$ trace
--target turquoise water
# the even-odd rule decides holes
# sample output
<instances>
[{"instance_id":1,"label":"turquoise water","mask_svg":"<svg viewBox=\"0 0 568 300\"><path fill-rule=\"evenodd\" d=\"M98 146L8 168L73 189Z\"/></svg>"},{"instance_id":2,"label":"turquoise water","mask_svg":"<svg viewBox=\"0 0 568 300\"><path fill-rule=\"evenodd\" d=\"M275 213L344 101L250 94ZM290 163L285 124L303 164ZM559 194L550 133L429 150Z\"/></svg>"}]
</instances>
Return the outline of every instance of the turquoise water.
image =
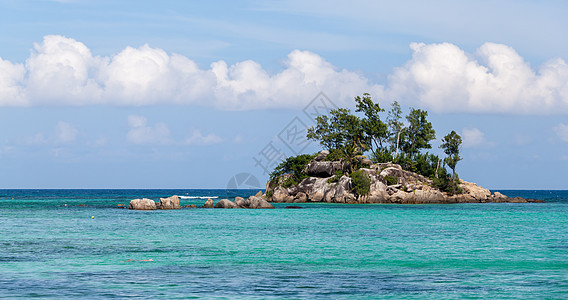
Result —
<instances>
[{"instance_id":1,"label":"turquoise water","mask_svg":"<svg viewBox=\"0 0 568 300\"><path fill-rule=\"evenodd\" d=\"M115 207L137 197L157 198L175 194L186 196L181 205L202 204L205 200L187 196L209 196L227 197L253 194L257 191L187 190L0 190L0 297L88 298L120 298L139 297L162 298L298 298L358 299L377 298L407 299L500 298L568 299L568 191L502 191L505 195L530 197L549 201L543 204L368 205L300 204L304 209L284 209L285 204L277 204L275 210L258 210L186 209L170 211L132 211Z\"/></svg>"}]
</instances>

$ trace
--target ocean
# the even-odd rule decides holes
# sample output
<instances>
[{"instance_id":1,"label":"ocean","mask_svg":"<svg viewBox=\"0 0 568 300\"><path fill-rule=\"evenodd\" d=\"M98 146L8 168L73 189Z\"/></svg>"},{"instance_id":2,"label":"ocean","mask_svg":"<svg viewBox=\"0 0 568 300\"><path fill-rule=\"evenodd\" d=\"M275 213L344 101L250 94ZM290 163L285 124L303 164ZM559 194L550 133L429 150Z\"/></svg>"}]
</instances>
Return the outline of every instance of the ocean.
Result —
<instances>
[{"instance_id":1,"label":"ocean","mask_svg":"<svg viewBox=\"0 0 568 300\"><path fill-rule=\"evenodd\" d=\"M275 204L275 210L218 209L189 208L165 211L134 211L116 207L135 198L146 197L159 201L159 197L180 195L182 205L202 205L208 197L218 199L254 195L257 190L0 190L0 298L159 298L286 299L453 299L472 298L495 299L568 299L568 191L499 191L506 195L542 199L547 203L507 204L394 205L378 204L353 205L320 203L297 204L303 209L284 209L288 204Z\"/></svg>"}]
</instances>

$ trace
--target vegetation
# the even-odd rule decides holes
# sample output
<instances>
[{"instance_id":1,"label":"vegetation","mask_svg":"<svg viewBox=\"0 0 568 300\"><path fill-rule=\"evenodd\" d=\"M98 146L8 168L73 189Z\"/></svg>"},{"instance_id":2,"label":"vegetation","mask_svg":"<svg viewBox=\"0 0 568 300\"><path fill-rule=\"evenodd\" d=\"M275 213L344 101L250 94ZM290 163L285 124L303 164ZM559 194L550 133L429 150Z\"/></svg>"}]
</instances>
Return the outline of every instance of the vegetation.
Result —
<instances>
[{"instance_id":1,"label":"vegetation","mask_svg":"<svg viewBox=\"0 0 568 300\"><path fill-rule=\"evenodd\" d=\"M453 173L452 175L452 179L455 179L456 174L455 171L456 164L462 159L459 155L460 149L462 142L462 138L454 130L442 139L442 145L440 146L444 151L444 153L448 155L444 160L447 165L451 168Z\"/></svg>"},{"instance_id":2,"label":"vegetation","mask_svg":"<svg viewBox=\"0 0 568 300\"><path fill-rule=\"evenodd\" d=\"M456 165L462 159L459 155L462 139L454 130L443 138L441 148L448 157L442 159L424 150L433 148L431 143L437 136L432 124L428 119L428 112L420 109L411 108L407 116L403 117L403 111L397 101L393 102L384 122L381 115L386 111L377 103L373 102L370 95L366 93L361 96L355 97L356 109L354 114L350 109L342 108L331 110L329 115L320 116L316 117L316 125L308 129L307 139L318 141L330 154L326 157L325 161L341 161L344 169L328 180L330 183L339 181L340 177L345 174L353 179L353 190L359 195L367 194L370 181L368 174L357 170L367 165L362 163L365 154L369 155L373 162L378 163L392 162L400 165L403 169L417 173L431 179L436 187L448 193L459 193L458 178L456 171ZM290 186L298 183L307 176L304 171L307 164L315 155L300 155L289 158L278 166L271 175L271 180L282 177L284 186ZM399 183L395 177L386 179L388 185ZM451 178L446 169L447 165L452 171ZM281 176L289 173L286 178Z\"/></svg>"},{"instance_id":3,"label":"vegetation","mask_svg":"<svg viewBox=\"0 0 568 300\"><path fill-rule=\"evenodd\" d=\"M315 158L316 154L311 155L305 154L289 157L284 161L278 165L270 175L271 183L285 174L290 174L288 178L281 184L286 187L297 184L302 180L308 176L304 170L309 162L314 158Z\"/></svg>"},{"instance_id":4,"label":"vegetation","mask_svg":"<svg viewBox=\"0 0 568 300\"><path fill-rule=\"evenodd\" d=\"M398 184L398 179L395 177L387 175L387 176L384 177L385 181L386 181L387 185L394 185Z\"/></svg>"},{"instance_id":5,"label":"vegetation","mask_svg":"<svg viewBox=\"0 0 568 300\"><path fill-rule=\"evenodd\" d=\"M340 178L344 175L343 171L339 170L337 170L333 176L328 179L328 183L332 183L339 182Z\"/></svg>"},{"instance_id":6,"label":"vegetation","mask_svg":"<svg viewBox=\"0 0 568 300\"><path fill-rule=\"evenodd\" d=\"M357 196L365 195L369 194L370 190L371 182L371 180L367 173L361 170L353 172L348 176L352 179L352 190Z\"/></svg>"}]
</instances>

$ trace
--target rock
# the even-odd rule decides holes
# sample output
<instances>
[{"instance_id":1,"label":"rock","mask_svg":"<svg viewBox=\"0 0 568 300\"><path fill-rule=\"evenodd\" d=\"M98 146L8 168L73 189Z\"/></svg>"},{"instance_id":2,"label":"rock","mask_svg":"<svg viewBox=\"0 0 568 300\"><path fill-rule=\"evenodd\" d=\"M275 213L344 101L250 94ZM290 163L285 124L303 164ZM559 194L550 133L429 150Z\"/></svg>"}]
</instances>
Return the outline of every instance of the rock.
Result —
<instances>
[{"instance_id":1,"label":"rock","mask_svg":"<svg viewBox=\"0 0 568 300\"><path fill-rule=\"evenodd\" d=\"M234 200L235 205L237 205L239 207L244 207L245 205L245 199L241 197L235 197L235 202Z\"/></svg>"},{"instance_id":2,"label":"rock","mask_svg":"<svg viewBox=\"0 0 568 300\"><path fill-rule=\"evenodd\" d=\"M117 207L120 208L126 208L125 204L117 204Z\"/></svg>"},{"instance_id":3,"label":"rock","mask_svg":"<svg viewBox=\"0 0 568 300\"><path fill-rule=\"evenodd\" d=\"M245 202L244 208L245 207L251 209L274 209L274 206L273 206L267 201L262 197L254 196L250 196Z\"/></svg>"},{"instance_id":4,"label":"rock","mask_svg":"<svg viewBox=\"0 0 568 300\"><path fill-rule=\"evenodd\" d=\"M287 189L280 186L279 186L274 189L271 201L279 203L284 202L293 202L294 198L294 197L290 195Z\"/></svg>"},{"instance_id":5,"label":"rock","mask_svg":"<svg viewBox=\"0 0 568 300\"><path fill-rule=\"evenodd\" d=\"M213 200L209 198L205 203L204 202L203 208L212 208L214 207Z\"/></svg>"},{"instance_id":6,"label":"rock","mask_svg":"<svg viewBox=\"0 0 568 300\"><path fill-rule=\"evenodd\" d=\"M258 193L254 196L259 197L263 197L264 196L262 191L261 191L257 192Z\"/></svg>"},{"instance_id":7,"label":"rock","mask_svg":"<svg viewBox=\"0 0 568 300\"><path fill-rule=\"evenodd\" d=\"M298 206L286 206L285 209L302 209L302 207Z\"/></svg>"},{"instance_id":8,"label":"rock","mask_svg":"<svg viewBox=\"0 0 568 300\"><path fill-rule=\"evenodd\" d=\"M194 208L198 207L194 204L189 205L190 208Z\"/></svg>"},{"instance_id":9,"label":"rock","mask_svg":"<svg viewBox=\"0 0 568 300\"><path fill-rule=\"evenodd\" d=\"M229 200L227 199L221 199L220 201L215 204L214 208L237 208L237 205Z\"/></svg>"},{"instance_id":10,"label":"rock","mask_svg":"<svg viewBox=\"0 0 568 300\"><path fill-rule=\"evenodd\" d=\"M307 165L307 174L310 176L323 178L330 177L335 174L335 172L342 169L342 164L337 161L313 161Z\"/></svg>"},{"instance_id":11,"label":"rock","mask_svg":"<svg viewBox=\"0 0 568 300\"><path fill-rule=\"evenodd\" d=\"M177 195L172 196L167 198L160 198L160 204L158 204L158 208L163 209L180 209L179 198Z\"/></svg>"},{"instance_id":12,"label":"rock","mask_svg":"<svg viewBox=\"0 0 568 300\"><path fill-rule=\"evenodd\" d=\"M327 155L329 155L330 152L326 150L322 150L317 156L314 160L317 161L324 161L324 159L325 159Z\"/></svg>"},{"instance_id":13,"label":"rock","mask_svg":"<svg viewBox=\"0 0 568 300\"><path fill-rule=\"evenodd\" d=\"M294 201L295 202L304 203L302 202L307 202L308 199L307 196L304 192L300 192L298 193L297 193L295 198Z\"/></svg>"},{"instance_id":14,"label":"rock","mask_svg":"<svg viewBox=\"0 0 568 300\"><path fill-rule=\"evenodd\" d=\"M157 208L156 204L153 200L145 198L141 199L135 199L131 200L129 205L129 209L138 210L156 210Z\"/></svg>"}]
</instances>

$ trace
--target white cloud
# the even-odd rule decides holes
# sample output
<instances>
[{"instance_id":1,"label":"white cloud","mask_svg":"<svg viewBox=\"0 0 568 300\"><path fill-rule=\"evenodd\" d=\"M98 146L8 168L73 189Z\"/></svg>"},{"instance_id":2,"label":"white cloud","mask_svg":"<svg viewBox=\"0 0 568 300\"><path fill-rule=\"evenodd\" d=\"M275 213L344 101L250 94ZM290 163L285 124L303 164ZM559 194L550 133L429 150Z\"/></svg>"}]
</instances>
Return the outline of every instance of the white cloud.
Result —
<instances>
[{"instance_id":1,"label":"white cloud","mask_svg":"<svg viewBox=\"0 0 568 300\"><path fill-rule=\"evenodd\" d=\"M457 46L449 43L434 44L412 43L413 56L405 65L395 69L389 77L387 88L371 81L357 72L339 69L314 52L295 50L288 55L280 72L270 73L255 61L248 60L229 65L224 61L213 62L209 68L201 68L189 58L145 45L137 48L127 47L114 56L106 57L93 56L89 48L79 41L58 35L45 36L42 43L36 44L25 64L16 64L0 59L0 106L74 105L79 106L96 104L126 106L136 106L160 104L204 105L226 110L240 110L278 108L302 108L322 90L338 107L352 102L352 98L364 92L370 92L375 99L386 100L396 99L405 104L418 106L440 112L462 112L532 114L568 114L568 65L562 58L552 59L535 70L512 48L502 44L484 43L475 54L466 53Z\"/></svg>"},{"instance_id":2,"label":"white cloud","mask_svg":"<svg viewBox=\"0 0 568 300\"><path fill-rule=\"evenodd\" d=\"M75 126L70 123L59 121L57 125L56 124L55 139L58 143L69 143L75 141L77 136L79 132L75 127Z\"/></svg>"},{"instance_id":3,"label":"white cloud","mask_svg":"<svg viewBox=\"0 0 568 300\"><path fill-rule=\"evenodd\" d=\"M557 135L562 141L567 142L568 142L568 125L561 123L558 124L558 125L553 128L553 129Z\"/></svg>"},{"instance_id":4,"label":"white cloud","mask_svg":"<svg viewBox=\"0 0 568 300\"><path fill-rule=\"evenodd\" d=\"M201 132L201 131L196 129L192 131L191 136L186 139L186 144L189 145L209 145L218 143L222 142L222 138L212 133L209 134L204 136Z\"/></svg>"},{"instance_id":5,"label":"white cloud","mask_svg":"<svg viewBox=\"0 0 568 300\"><path fill-rule=\"evenodd\" d=\"M568 64L560 58L552 60L544 64L537 70L533 70L529 64L512 48L502 44L486 43L479 48L476 54L468 54L456 46L448 43L434 44L412 43L413 58L403 66L396 69L389 79L388 96L394 99L401 99L403 103L414 104L433 109L438 112L488 112L532 114L568 113Z\"/></svg>"},{"instance_id":6,"label":"white cloud","mask_svg":"<svg viewBox=\"0 0 568 300\"><path fill-rule=\"evenodd\" d=\"M169 129L166 124L162 123L157 123L153 126L148 126L146 117L140 116L132 115L128 117L128 121L130 128L127 134L127 141L133 144L142 145L163 145L171 143L170 133Z\"/></svg>"},{"instance_id":7,"label":"white cloud","mask_svg":"<svg viewBox=\"0 0 568 300\"><path fill-rule=\"evenodd\" d=\"M46 134L43 132L36 133L35 135L28 137L24 139L24 144L31 145L58 145L69 144L75 141L80 131L71 123L59 121L56 125L52 133Z\"/></svg>"},{"instance_id":8,"label":"white cloud","mask_svg":"<svg viewBox=\"0 0 568 300\"><path fill-rule=\"evenodd\" d=\"M93 56L87 46L73 39L56 35L45 36L42 43L34 45L32 53L23 66L0 60L0 106L57 105L82 105L103 104L136 106L158 104L192 104L207 105L226 110L240 110L288 107L301 108L322 90L336 102L350 102L354 96L364 92L369 92L378 97L382 94L382 86L370 83L365 77L355 72L340 70L313 52L294 50L289 54L282 71L271 75L257 63L249 60L230 65L223 61L213 62L209 69L201 69L192 59L176 54L169 54L162 50L145 45L138 48L128 47L112 57Z\"/></svg>"},{"instance_id":9,"label":"white cloud","mask_svg":"<svg viewBox=\"0 0 568 300\"><path fill-rule=\"evenodd\" d=\"M464 149L465 148L470 148L480 146L488 143L485 139L485 136L483 132L476 128L466 128L462 130L463 144Z\"/></svg>"}]
</instances>

